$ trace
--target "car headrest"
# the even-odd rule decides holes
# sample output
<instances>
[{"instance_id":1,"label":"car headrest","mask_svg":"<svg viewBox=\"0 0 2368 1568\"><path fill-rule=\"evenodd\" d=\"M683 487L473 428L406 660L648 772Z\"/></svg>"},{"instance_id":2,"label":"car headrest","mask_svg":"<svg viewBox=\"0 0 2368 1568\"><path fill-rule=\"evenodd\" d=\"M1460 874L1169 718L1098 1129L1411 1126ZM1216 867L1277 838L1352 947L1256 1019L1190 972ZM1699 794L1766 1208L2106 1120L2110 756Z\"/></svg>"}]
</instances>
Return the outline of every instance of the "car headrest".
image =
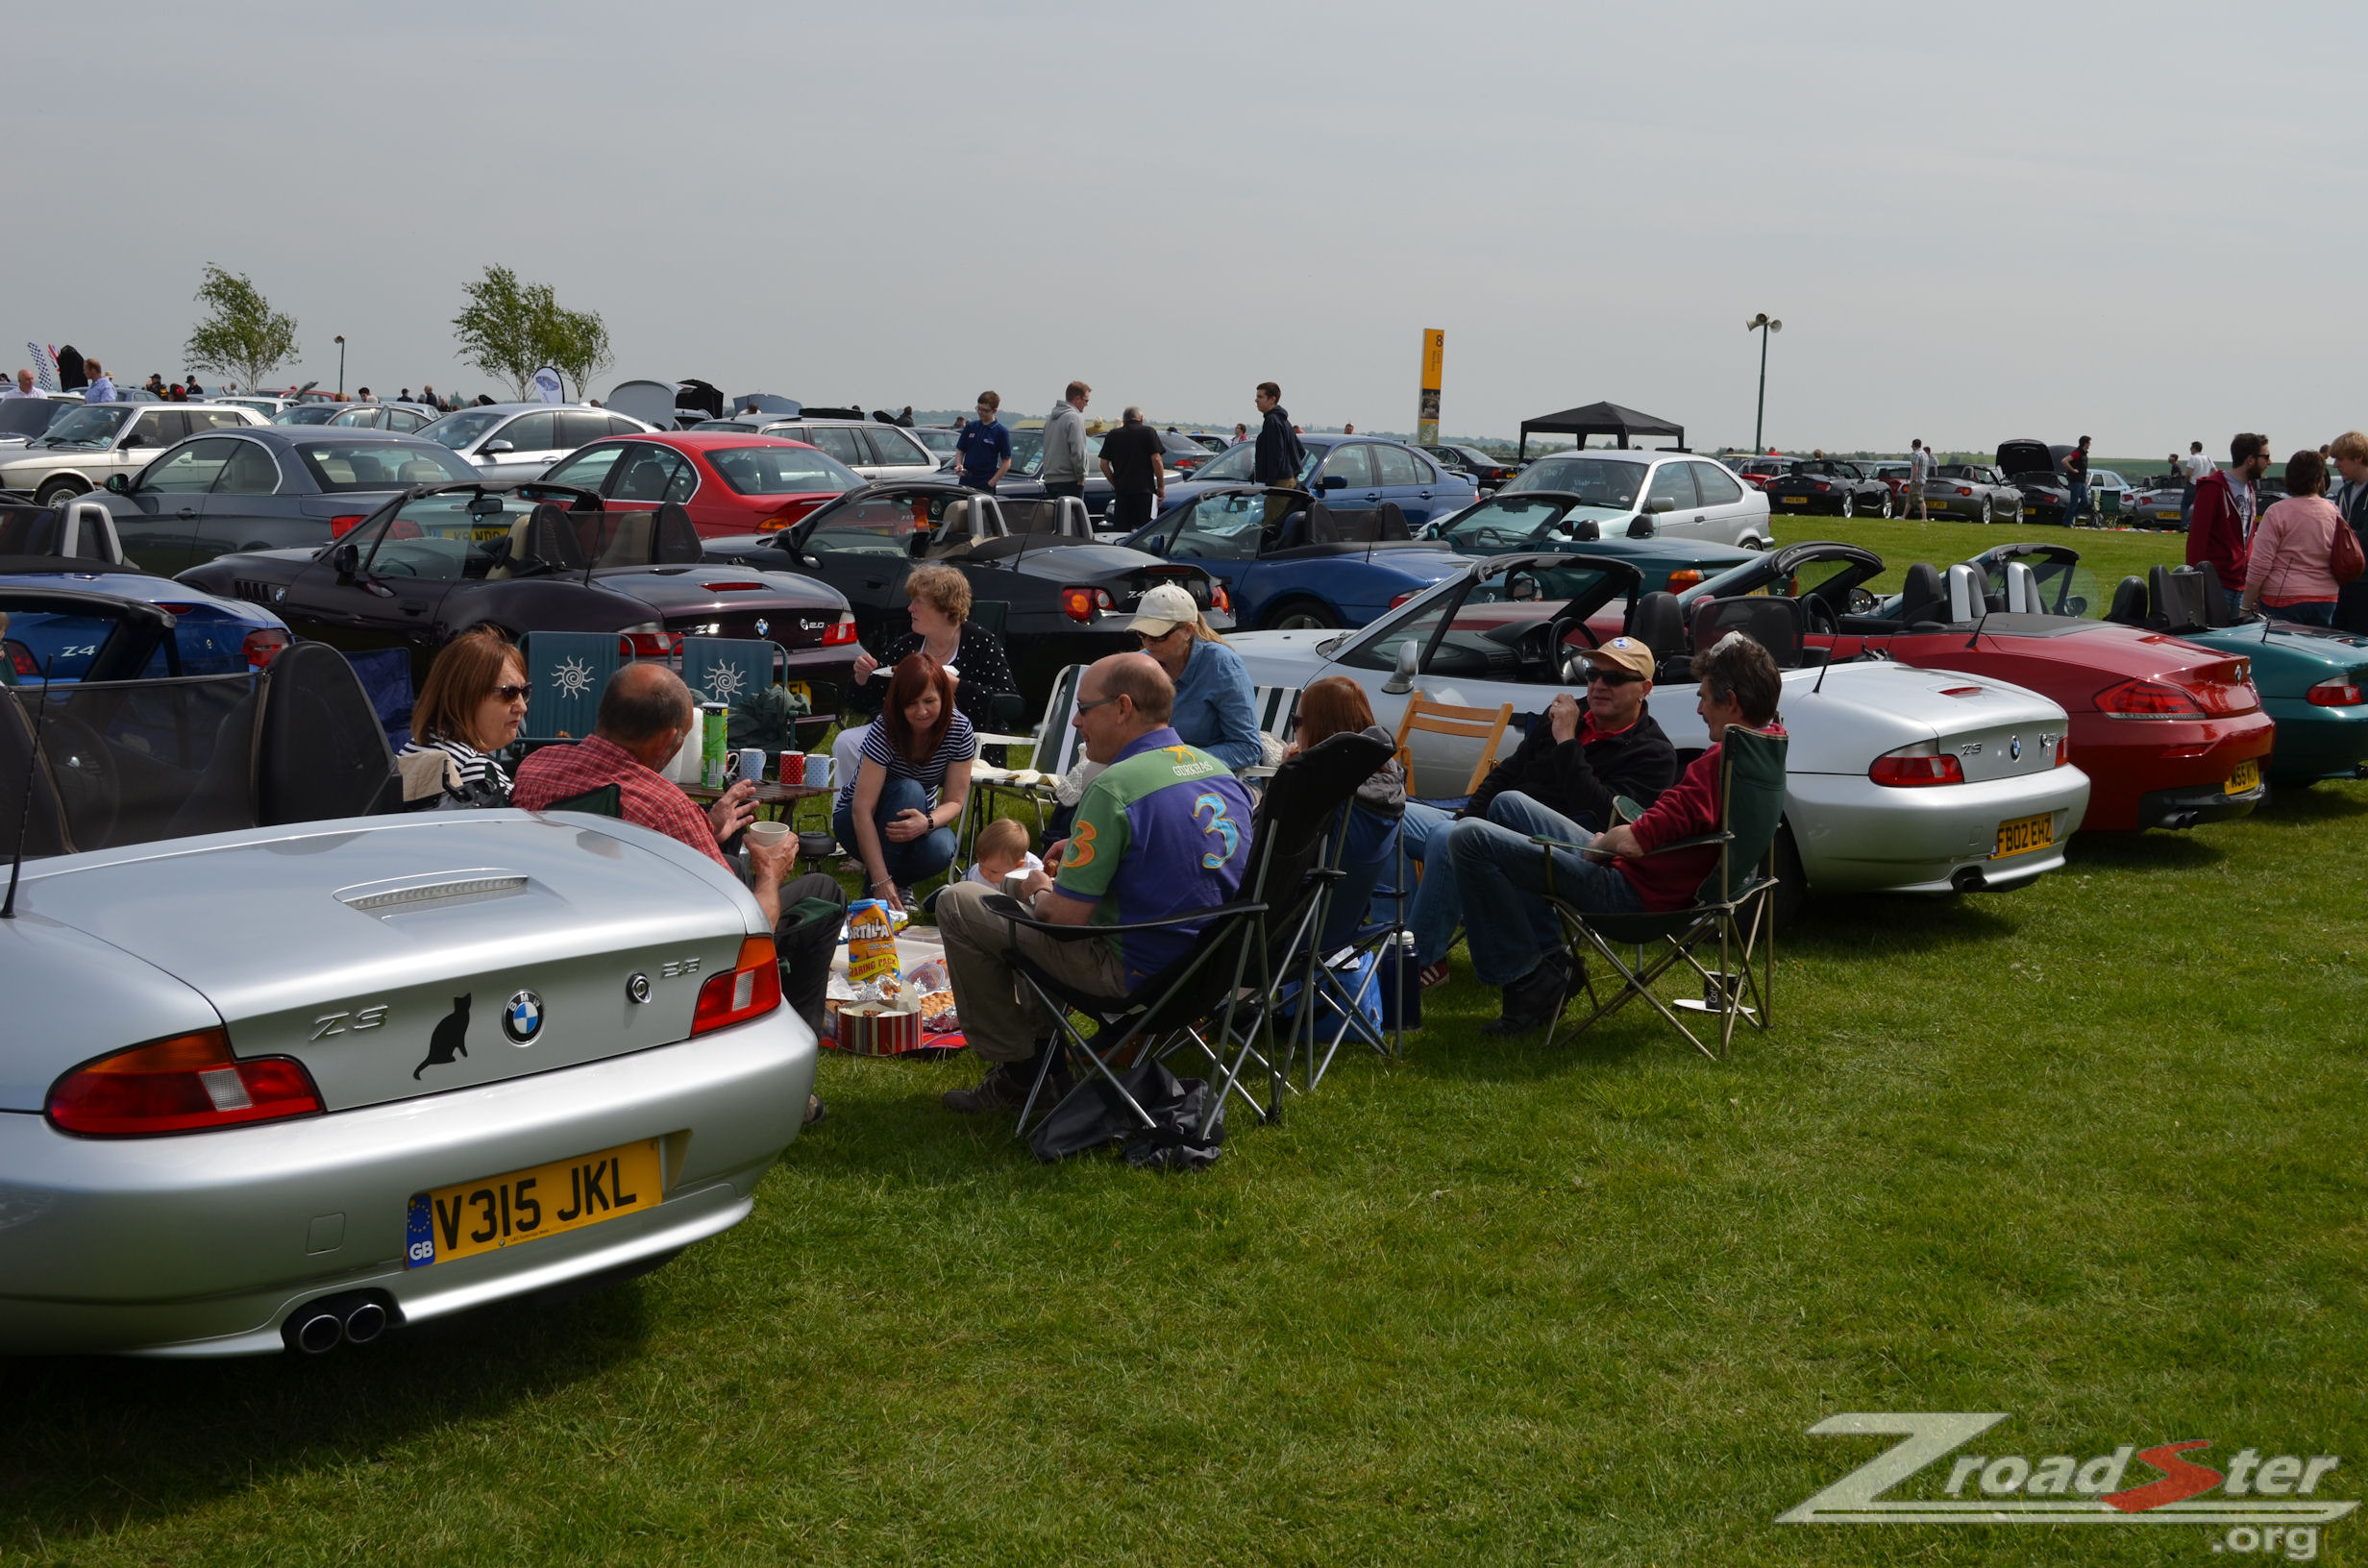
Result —
<instances>
[{"instance_id":1,"label":"car headrest","mask_svg":"<svg viewBox=\"0 0 2368 1568\"><path fill-rule=\"evenodd\" d=\"M1939 572L1931 563L1917 562L1909 567L1906 573L1899 618L1904 625L1940 617L1946 597Z\"/></svg>"},{"instance_id":2,"label":"car headrest","mask_svg":"<svg viewBox=\"0 0 2368 1568\"><path fill-rule=\"evenodd\" d=\"M1658 663L1683 652L1685 648L1684 612L1675 595L1664 590L1641 595L1631 618L1630 634L1649 648Z\"/></svg>"},{"instance_id":3,"label":"car headrest","mask_svg":"<svg viewBox=\"0 0 2368 1568\"><path fill-rule=\"evenodd\" d=\"M2204 618L2200 590L2203 580L2191 572L2175 572L2170 566L2158 564L2150 569L2148 577L2154 619L2162 629L2178 632L2203 629L2208 625Z\"/></svg>"},{"instance_id":4,"label":"car headrest","mask_svg":"<svg viewBox=\"0 0 2368 1568\"><path fill-rule=\"evenodd\" d=\"M2041 613L2043 604L2035 575L2027 562L2014 561L2007 564L2004 575L2005 580L2004 609L2013 613L2031 614Z\"/></svg>"},{"instance_id":5,"label":"car headrest","mask_svg":"<svg viewBox=\"0 0 2368 1568\"><path fill-rule=\"evenodd\" d=\"M1064 531L1066 502L1073 498L1060 497L1036 500L1015 500L1002 502L1000 508L1007 527L1013 536L1043 537L1060 537Z\"/></svg>"},{"instance_id":6,"label":"car headrest","mask_svg":"<svg viewBox=\"0 0 2368 1568\"><path fill-rule=\"evenodd\" d=\"M695 564L703 559L703 550L697 529L681 503L669 502L660 505L655 511L653 559L654 564Z\"/></svg>"},{"instance_id":7,"label":"car headrest","mask_svg":"<svg viewBox=\"0 0 2368 1568\"><path fill-rule=\"evenodd\" d=\"M2201 580L2203 614L2207 626L2219 627L2235 624L2236 617L2230 611L2225 590L2214 565L2207 560L2187 568Z\"/></svg>"},{"instance_id":8,"label":"car headrest","mask_svg":"<svg viewBox=\"0 0 2368 1568\"><path fill-rule=\"evenodd\" d=\"M72 500L55 508L28 505L0 505L0 555L56 557L120 565L126 561L111 513L102 503Z\"/></svg>"},{"instance_id":9,"label":"car headrest","mask_svg":"<svg viewBox=\"0 0 2368 1568\"><path fill-rule=\"evenodd\" d=\"M2149 617L2148 584L2143 577L2133 575L2124 577L2116 587L2106 620L2109 622L2135 626L2146 626Z\"/></svg>"},{"instance_id":10,"label":"car headrest","mask_svg":"<svg viewBox=\"0 0 2368 1568\"><path fill-rule=\"evenodd\" d=\"M557 570L581 570L588 561L566 510L551 502L537 502L526 521L523 535L513 528L513 557L539 561Z\"/></svg>"},{"instance_id":11,"label":"car headrest","mask_svg":"<svg viewBox=\"0 0 2368 1568\"><path fill-rule=\"evenodd\" d=\"M1989 610L1984 577L1976 568L1963 563L1958 563L1948 568L1945 574L1946 619L1953 623L1978 620Z\"/></svg>"},{"instance_id":12,"label":"car headrest","mask_svg":"<svg viewBox=\"0 0 2368 1568\"><path fill-rule=\"evenodd\" d=\"M341 653L324 643L297 642L275 656L265 676L254 739L257 823L263 826L363 815L401 806L401 784L384 733L366 691Z\"/></svg>"},{"instance_id":13,"label":"car headrest","mask_svg":"<svg viewBox=\"0 0 2368 1568\"><path fill-rule=\"evenodd\" d=\"M1705 654L1728 633L1739 631L1764 647L1780 669L1800 668L1806 614L1800 600L1757 596L1724 600L1705 599L1697 600L1692 607L1690 633L1695 657Z\"/></svg>"}]
</instances>

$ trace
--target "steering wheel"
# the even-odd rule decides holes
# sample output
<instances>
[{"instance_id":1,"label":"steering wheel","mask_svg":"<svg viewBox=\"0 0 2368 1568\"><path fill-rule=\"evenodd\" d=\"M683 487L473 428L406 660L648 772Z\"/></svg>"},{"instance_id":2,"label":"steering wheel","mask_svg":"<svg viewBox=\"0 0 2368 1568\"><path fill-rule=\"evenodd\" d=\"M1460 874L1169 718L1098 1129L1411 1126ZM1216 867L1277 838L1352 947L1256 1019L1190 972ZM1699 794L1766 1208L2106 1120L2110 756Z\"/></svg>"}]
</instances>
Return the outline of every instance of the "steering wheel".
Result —
<instances>
[{"instance_id":1,"label":"steering wheel","mask_svg":"<svg viewBox=\"0 0 2368 1568\"><path fill-rule=\"evenodd\" d=\"M1801 599L1808 629L1813 633L1838 634L1838 619L1833 606L1819 595L1812 594Z\"/></svg>"},{"instance_id":2,"label":"steering wheel","mask_svg":"<svg viewBox=\"0 0 2368 1568\"><path fill-rule=\"evenodd\" d=\"M1529 543L1529 535L1495 526L1484 526L1474 531L1474 542L1485 547L1502 547L1511 550L1520 549Z\"/></svg>"},{"instance_id":3,"label":"steering wheel","mask_svg":"<svg viewBox=\"0 0 2368 1568\"><path fill-rule=\"evenodd\" d=\"M66 824L78 847L86 849L108 845L116 826L121 801L121 783L115 759L100 734L88 724L67 714L52 710L40 717L40 744L63 808Z\"/></svg>"}]
</instances>

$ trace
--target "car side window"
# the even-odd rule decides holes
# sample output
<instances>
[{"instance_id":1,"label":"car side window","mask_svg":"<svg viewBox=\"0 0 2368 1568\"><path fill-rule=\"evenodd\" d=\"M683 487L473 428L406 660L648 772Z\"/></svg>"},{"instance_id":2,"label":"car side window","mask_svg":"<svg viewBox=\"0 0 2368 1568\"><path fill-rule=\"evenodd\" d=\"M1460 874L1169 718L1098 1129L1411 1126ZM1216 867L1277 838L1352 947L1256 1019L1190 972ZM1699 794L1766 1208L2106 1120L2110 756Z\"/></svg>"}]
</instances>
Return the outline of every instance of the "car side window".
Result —
<instances>
[{"instance_id":1,"label":"car side window","mask_svg":"<svg viewBox=\"0 0 2368 1568\"><path fill-rule=\"evenodd\" d=\"M563 412L554 416L557 427L557 437L552 444L557 447L572 450L604 438L608 432L606 416L595 413Z\"/></svg>"},{"instance_id":2,"label":"car side window","mask_svg":"<svg viewBox=\"0 0 2368 1568\"><path fill-rule=\"evenodd\" d=\"M598 493L621 457L632 448L627 443L612 443L585 449L565 459L545 477L549 482L573 486Z\"/></svg>"},{"instance_id":3,"label":"car side window","mask_svg":"<svg viewBox=\"0 0 2368 1568\"><path fill-rule=\"evenodd\" d=\"M640 427L626 417L610 415L605 418L606 434L621 436L643 433Z\"/></svg>"},{"instance_id":4,"label":"car side window","mask_svg":"<svg viewBox=\"0 0 2368 1568\"><path fill-rule=\"evenodd\" d=\"M1699 504L1690 464L1683 462L1665 462L1656 467L1648 483L1647 502L1667 500L1672 509L1688 509Z\"/></svg>"},{"instance_id":5,"label":"car side window","mask_svg":"<svg viewBox=\"0 0 2368 1568\"><path fill-rule=\"evenodd\" d=\"M1741 487L1724 469L1714 464L1698 462L1690 464L1703 505L1723 505L1735 503L1742 499Z\"/></svg>"},{"instance_id":6,"label":"car side window","mask_svg":"<svg viewBox=\"0 0 2368 1568\"><path fill-rule=\"evenodd\" d=\"M1406 449L1394 445L1376 445L1368 449L1377 463L1379 484L1385 487L1411 487L1429 483L1429 478L1424 465Z\"/></svg>"},{"instance_id":7,"label":"car side window","mask_svg":"<svg viewBox=\"0 0 2368 1568\"><path fill-rule=\"evenodd\" d=\"M172 445L186 433L185 424L178 411L149 411L137 416L122 444L126 449L136 447L160 448Z\"/></svg>"},{"instance_id":8,"label":"car side window","mask_svg":"<svg viewBox=\"0 0 2368 1568\"><path fill-rule=\"evenodd\" d=\"M1168 552L1172 558L1248 560L1257 556L1265 509L1264 494L1207 495L1185 508L1172 535Z\"/></svg>"},{"instance_id":9,"label":"car side window","mask_svg":"<svg viewBox=\"0 0 2368 1568\"><path fill-rule=\"evenodd\" d=\"M1339 477L1350 490L1376 486L1368 444L1351 443L1333 448L1321 463L1320 476L1324 480Z\"/></svg>"},{"instance_id":10,"label":"car side window","mask_svg":"<svg viewBox=\"0 0 2368 1568\"><path fill-rule=\"evenodd\" d=\"M343 411L333 416L327 423L331 426L340 428L375 428L378 410L371 408L361 408Z\"/></svg>"},{"instance_id":11,"label":"car side window","mask_svg":"<svg viewBox=\"0 0 2368 1568\"><path fill-rule=\"evenodd\" d=\"M214 438L227 441L233 450L213 486L213 493L224 495L272 495L279 489L280 471L271 453L257 442L233 438ZM191 445L212 445L211 440Z\"/></svg>"},{"instance_id":12,"label":"car side window","mask_svg":"<svg viewBox=\"0 0 2368 1568\"><path fill-rule=\"evenodd\" d=\"M402 433L415 433L429 422L425 416L405 409L392 409L387 411L385 429Z\"/></svg>"},{"instance_id":13,"label":"car side window","mask_svg":"<svg viewBox=\"0 0 2368 1568\"><path fill-rule=\"evenodd\" d=\"M629 454L617 472L610 493L612 500L655 502L686 499L696 482L687 463L677 452L647 443L627 443L623 449Z\"/></svg>"},{"instance_id":14,"label":"car side window","mask_svg":"<svg viewBox=\"0 0 2368 1568\"><path fill-rule=\"evenodd\" d=\"M875 462L870 448L863 443L860 432L845 427L825 426L811 428L807 439L833 457L850 466L872 466Z\"/></svg>"},{"instance_id":15,"label":"car side window","mask_svg":"<svg viewBox=\"0 0 2368 1568\"><path fill-rule=\"evenodd\" d=\"M934 465L934 460L911 439L899 430L884 427L867 429L864 433L876 453L875 461L883 464L910 466Z\"/></svg>"},{"instance_id":16,"label":"car side window","mask_svg":"<svg viewBox=\"0 0 2368 1568\"><path fill-rule=\"evenodd\" d=\"M161 494L204 494L211 489L237 443L226 437L214 437L187 442L159 459L142 476L137 488L143 492Z\"/></svg>"},{"instance_id":17,"label":"car side window","mask_svg":"<svg viewBox=\"0 0 2368 1568\"><path fill-rule=\"evenodd\" d=\"M251 423L229 409L191 408L182 411L182 417L186 420L191 434L201 433L210 429L231 429L243 428Z\"/></svg>"},{"instance_id":18,"label":"car side window","mask_svg":"<svg viewBox=\"0 0 2368 1568\"><path fill-rule=\"evenodd\" d=\"M513 420L494 432L493 437L510 442L513 450L521 453L548 450L561 445L556 438L556 416L549 413L529 413Z\"/></svg>"}]
</instances>

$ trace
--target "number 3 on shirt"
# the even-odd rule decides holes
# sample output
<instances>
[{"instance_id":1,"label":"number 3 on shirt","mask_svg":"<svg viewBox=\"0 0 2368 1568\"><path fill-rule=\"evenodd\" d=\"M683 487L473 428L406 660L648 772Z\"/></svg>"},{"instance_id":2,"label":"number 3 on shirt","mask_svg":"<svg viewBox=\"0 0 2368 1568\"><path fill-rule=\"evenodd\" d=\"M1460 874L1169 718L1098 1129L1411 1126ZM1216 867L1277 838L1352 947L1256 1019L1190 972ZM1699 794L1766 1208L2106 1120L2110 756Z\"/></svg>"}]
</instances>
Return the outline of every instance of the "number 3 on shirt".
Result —
<instances>
[{"instance_id":1,"label":"number 3 on shirt","mask_svg":"<svg viewBox=\"0 0 2368 1568\"><path fill-rule=\"evenodd\" d=\"M1194 803L1193 815L1197 821L1204 810L1210 815L1203 833L1221 840L1222 847L1204 854L1201 863L1204 869L1219 869L1228 863L1239 847L1240 828L1228 813L1226 801L1214 792L1197 796Z\"/></svg>"}]
</instances>

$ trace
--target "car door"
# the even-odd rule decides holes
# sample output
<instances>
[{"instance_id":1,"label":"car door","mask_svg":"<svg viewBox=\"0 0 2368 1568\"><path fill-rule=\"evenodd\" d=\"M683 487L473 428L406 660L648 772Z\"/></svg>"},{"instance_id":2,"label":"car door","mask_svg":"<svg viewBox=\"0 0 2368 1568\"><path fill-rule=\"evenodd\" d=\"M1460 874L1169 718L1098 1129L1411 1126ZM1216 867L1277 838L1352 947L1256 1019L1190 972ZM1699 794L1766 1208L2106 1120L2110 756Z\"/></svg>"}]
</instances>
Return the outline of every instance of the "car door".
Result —
<instances>
[{"instance_id":1,"label":"car door","mask_svg":"<svg viewBox=\"0 0 2368 1568\"><path fill-rule=\"evenodd\" d=\"M1406 448L1393 443L1375 443L1366 448L1374 466L1381 499L1398 505L1412 529L1419 529L1434 514L1436 490L1429 462Z\"/></svg>"},{"instance_id":2,"label":"car door","mask_svg":"<svg viewBox=\"0 0 2368 1568\"><path fill-rule=\"evenodd\" d=\"M319 545L327 530L322 519L306 516L301 498L290 494L276 455L260 442L231 435L210 438L229 442L233 450L206 498L200 515L192 565L234 551Z\"/></svg>"},{"instance_id":3,"label":"car door","mask_svg":"<svg viewBox=\"0 0 2368 1568\"><path fill-rule=\"evenodd\" d=\"M1267 600L1271 597L1273 569L1258 559L1266 503L1263 492L1228 492L1204 495L1178 510L1152 550L1168 559L1196 563L1225 586L1234 605L1237 626L1258 625Z\"/></svg>"},{"instance_id":4,"label":"car door","mask_svg":"<svg viewBox=\"0 0 2368 1568\"><path fill-rule=\"evenodd\" d=\"M168 577L198 562L197 541L207 496L238 444L228 436L210 436L185 442L159 456L132 479L129 493L110 497L109 503L125 554L143 569Z\"/></svg>"},{"instance_id":5,"label":"car door","mask_svg":"<svg viewBox=\"0 0 2368 1568\"><path fill-rule=\"evenodd\" d=\"M556 414L556 444L564 453L572 453L594 442L607 438L610 432L608 416L599 412L562 410Z\"/></svg>"},{"instance_id":6,"label":"car door","mask_svg":"<svg viewBox=\"0 0 2368 1568\"><path fill-rule=\"evenodd\" d=\"M1701 530L1697 536L1721 544L1739 545L1748 533L1764 537L1764 529L1754 526L1764 512L1764 497L1755 505L1750 493L1729 472L1716 463L1696 460L1690 463L1698 497Z\"/></svg>"},{"instance_id":7,"label":"car door","mask_svg":"<svg viewBox=\"0 0 2368 1568\"><path fill-rule=\"evenodd\" d=\"M831 456L870 479L881 477L880 467L871 447L864 441L862 432L846 426L818 426L810 428L806 439Z\"/></svg>"},{"instance_id":8,"label":"car door","mask_svg":"<svg viewBox=\"0 0 2368 1568\"><path fill-rule=\"evenodd\" d=\"M867 427L859 433L872 450L874 461L885 476L896 478L925 478L935 471L935 461L925 449L900 429L884 426Z\"/></svg>"},{"instance_id":9,"label":"car door","mask_svg":"<svg viewBox=\"0 0 2368 1568\"><path fill-rule=\"evenodd\" d=\"M440 549L447 541L421 538L418 526L404 515L424 504L454 504L443 498L424 498L399 510L389 512L333 548L322 549L288 586L284 599L273 605L298 636L321 641L350 652L399 647L411 650L416 667L421 653L433 646L437 608L443 597L462 578L465 548ZM398 523L408 523L409 536L389 543L388 534ZM339 570L349 545L357 569L350 574Z\"/></svg>"},{"instance_id":10,"label":"car door","mask_svg":"<svg viewBox=\"0 0 2368 1568\"><path fill-rule=\"evenodd\" d=\"M1377 505L1382 498L1369 443L1354 442L1334 445L1323 458L1315 478L1315 488L1327 502L1347 506L1369 507Z\"/></svg>"},{"instance_id":11,"label":"car door","mask_svg":"<svg viewBox=\"0 0 2368 1568\"><path fill-rule=\"evenodd\" d=\"M569 451L559 445L558 417L555 412L531 411L518 415L490 433L478 451L476 465L487 478L506 483L527 480L539 477ZM506 442L506 451L487 450Z\"/></svg>"},{"instance_id":12,"label":"car door","mask_svg":"<svg viewBox=\"0 0 2368 1568\"><path fill-rule=\"evenodd\" d=\"M1681 460L1666 460L1657 463L1649 477L1640 507L1652 513L1655 533L1691 539L1706 537L1706 523L1690 463Z\"/></svg>"},{"instance_id":13,"label":"car door","mask_svg":"<svg viewBox=\"0 0 2368 1568\"><path fill-rule=\"evenodd\" d=\"M837 590L849 600L862 635L872 639L891 617L901 623L906 608L900 589L911 564L910 544L915 533L926 526L928 502L908 496L874 496L826 507L799 528L794 539L806 563L803 569Z\"/></svg>"},{"instance_id":14,"label":"car door","mask_svg":"<svg viewBox=\"0 0 2368 1568\"><path fill-rule=\"evenodd\" d=\"M618 466L639 444L622 441L604 441L579 451L553 467L543 478L546 482L571 486L604 496Z\"/></svg>"},{"instance_id":15,"label":"car door","mask_svg":"<svg viewBox=\"0 0 2368 1568\"><path fill-rule=\"evenodd\" d=\"M188 425L184 410L151 407L143 409L128 422L110 461L98 465L94 479L115 469L141 469L162 451L179 443L188 434Z\"/></svg>"}]
</instances>

